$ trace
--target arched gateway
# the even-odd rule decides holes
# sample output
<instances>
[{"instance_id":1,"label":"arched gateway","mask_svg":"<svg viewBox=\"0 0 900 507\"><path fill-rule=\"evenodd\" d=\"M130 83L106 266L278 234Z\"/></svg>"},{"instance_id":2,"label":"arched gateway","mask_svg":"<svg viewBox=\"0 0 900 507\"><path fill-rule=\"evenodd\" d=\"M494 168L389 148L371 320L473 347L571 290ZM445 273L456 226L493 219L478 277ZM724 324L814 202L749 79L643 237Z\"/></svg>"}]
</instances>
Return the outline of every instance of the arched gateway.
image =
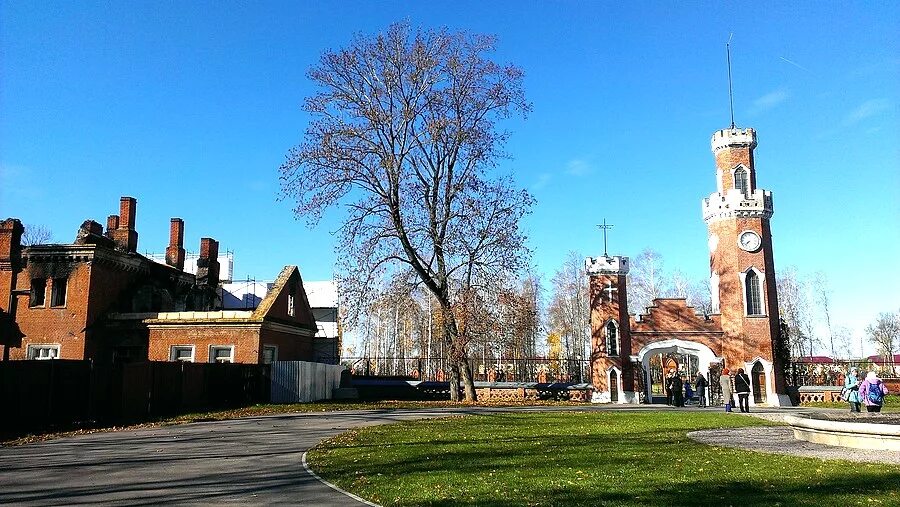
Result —
<instances>
[{"instance_id":1,"label":"arched gateway","mask_svg":"<svg viewBox=\"0 0 900 507\"><path fill-rule=\"evenodd\" d=\"M626 279L630 264L627 257L605 255L585 260L590 283L592 342L592 379L597 401L622 403L651 402L662 397L662 380L666 367L674 367L691 380L699 370L707 376L711 368L744 368L751 378L754 404L789 405L780 359L773 352L778 350L779 332L770 224L773 209L772 192L758 188L753 155L757 143L755 130L731 128L714 132L711 143L716 163L717 190L702 201L703 216L708 228L711 300L714 306L712 315L700 315L682 298L659 298L639 316L628 314L628 291Z\"/></svg>"}]
</instances>

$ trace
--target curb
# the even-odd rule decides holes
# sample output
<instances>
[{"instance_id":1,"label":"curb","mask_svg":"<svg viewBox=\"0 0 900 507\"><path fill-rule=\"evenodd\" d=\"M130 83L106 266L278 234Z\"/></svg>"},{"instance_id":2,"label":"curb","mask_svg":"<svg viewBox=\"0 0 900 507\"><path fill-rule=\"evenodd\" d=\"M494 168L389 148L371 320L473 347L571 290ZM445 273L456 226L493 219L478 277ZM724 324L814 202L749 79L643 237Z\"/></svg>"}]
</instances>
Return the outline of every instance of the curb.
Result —
<instances>
[{"instance_id":1,"label":"curb","mask_svg":"<svg viewBox=\"0 0 900 507\"><path fill-rule=\"evenodd\" d=\"M373 507L381 507L380 505L366 500L360 497L342 489L335 485L325 480L314 472L312 471L307 462L307 451L304 451L301 457L301 462L306 472L325 485L332 489L365 505Z\"/></svg>"}]
</instances>

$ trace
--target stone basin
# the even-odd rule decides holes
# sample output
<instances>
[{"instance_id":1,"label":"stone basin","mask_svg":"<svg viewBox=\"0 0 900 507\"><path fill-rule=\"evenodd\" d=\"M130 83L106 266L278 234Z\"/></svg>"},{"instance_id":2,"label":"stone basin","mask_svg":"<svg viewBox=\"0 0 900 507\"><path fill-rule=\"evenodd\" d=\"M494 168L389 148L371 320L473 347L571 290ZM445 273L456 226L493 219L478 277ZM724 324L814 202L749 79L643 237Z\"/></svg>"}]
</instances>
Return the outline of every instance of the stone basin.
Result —
<instances>
[{"instance_id":1,"label":"stone basin","mask_svg":"<svg viewBox=\"0 0 900 507\"><path fill-rule=\"evenodd\" d=\"M867 414L858 416L850 414L806 414L801 416L787 416L783 419L793 430L795 439L829 445L863 449L890 450L900 451L900 414Z\"/></svg>"}]
</instances>

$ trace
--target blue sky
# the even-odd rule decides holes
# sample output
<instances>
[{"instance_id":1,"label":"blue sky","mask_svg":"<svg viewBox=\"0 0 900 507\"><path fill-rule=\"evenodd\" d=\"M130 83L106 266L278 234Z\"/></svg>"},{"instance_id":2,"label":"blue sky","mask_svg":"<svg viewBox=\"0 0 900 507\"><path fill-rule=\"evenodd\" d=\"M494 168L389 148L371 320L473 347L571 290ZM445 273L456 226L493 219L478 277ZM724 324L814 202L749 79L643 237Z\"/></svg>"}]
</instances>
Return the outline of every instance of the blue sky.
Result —
<instances>
[{"instance_id":1,"label":"blue sky","mask_svg":"<svg viewBox=\"0 0 900 507\"><path fill-rule=\"evenodd\" d=\"M166 247L169 217L185 218L187 249L196 251L200 236L213 236L236 255L236 277L273 278L284 264L299 264L306 279L330 278L335 260L332 235L341 213L333 212L313 231L292 217L290 203L278 201L277 169L289 147L299 142L308 119L299 106L312 89L304 74L325 49L343 47L355 32L373 33L397 20L498 35L496 59L522 66L533 114L505 125L513 132L501 170L511 172L539 201L527 222L537 270L550 276L571 249L583 255L602 254L602 239L595 226L604 218L614 224L609 252L633 256L650 246L663 255L666 265L699 279L708 277L706 229L700 214L700 200L716 189L709 135L729 124L724 45L733 32L735 113L738 126L758 129L757 169L759 186L774 191L776 213L772 220L776 267L797 266L801 273L825 272L833 288L833 321L859 331L879 312L900 309L900 276L894 265L900 251L900 166L898 106L900 102L900 24L894 3L728 2L676 3L498 2L233 2L26 2L7 0L0 7L0 214L51 227L56 241L71 242L81 221L117 213L119 195L138 198L139 250L161 252Z\"/></svg>"}]
</instances>

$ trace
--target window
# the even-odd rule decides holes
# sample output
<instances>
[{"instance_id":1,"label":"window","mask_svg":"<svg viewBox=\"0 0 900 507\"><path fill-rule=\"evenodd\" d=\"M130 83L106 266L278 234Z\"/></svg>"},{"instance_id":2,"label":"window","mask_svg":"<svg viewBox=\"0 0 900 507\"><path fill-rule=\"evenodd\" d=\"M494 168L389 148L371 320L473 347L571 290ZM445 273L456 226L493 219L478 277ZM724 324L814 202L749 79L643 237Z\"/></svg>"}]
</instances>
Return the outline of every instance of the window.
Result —
<instances>
[{"instance_id":1,"label":"window","mask_svg":"<svg viewBox=\"0 0 900 507\"><path fill-rule=\"evenodd\" d=\"M262 360L263 364L270 364L277 361L277 354L278 350L277 346L271 345L264 345L263 349Z\"/></svg>"},{"instance_id":2,"label":"window","mask_svg":"<svg viewBox=\"0 0 900 507\"><path fill-rule=\"evenodd\" d=\"M749 189L747 177L747 171L743 167L737 168L734 173L734 188L740 190L743 195L747 196L749 192Z\"/></svg>"},{"instance_id":3,"label":"window","mask_svg":"<svg viewBox=\"0 0 900 507\"><path fill-rule=\"evenodd\" d=\"M31 279L30 299L29 306L32 307L42 307L45 305L46 283L46 279Z\"/></svg>"},{"instance_id":4,"label":"window","mask_svg":"<svg viewBox=\"0 0 900 507\"><path fill-rule=\"evenodd\" d=\"M210 346L209 359L209 363L233 363L234 348L233 346Z\"/></svg>"},{"instance_id":5,"label":"window","mask_svg":"<svg viewBox=\"0 0 900 507\"><path fill-rule=\"evenodd\" d=\"M295 314L294 297L293 295L288 295L288 307L287 311L289 316L294 316Z\"/></svg>"},{"instance_id":6,"label":"window","mask_svg":"<svg viewBox=\"0 0 900 507\"><path fill-rule=\"evenodd\" d=\"M53 280L51 294L51 307L62 307L66 305L67 278L54 278Z\"/></svg>"},{"instance_id":7,"label":"window","mask_svg":"<svg viewBox=\"0 0 900 507\"><path fill-rule=\"evenodd\" d=\"M762 306L762 302L759 277L754 270L751 269L747 274L745 278L745 290L747 315L763 315Z\"/></svg>"},{"instance_id":8,"label":"window","mask_svg":"<svg viewBox=\"0 0 900 507\"><path fill-rule=\"evenodd\" d=\"M55 359L59 357L60 345L36 344L38 345L28 345L27 350L27 358L30 360L42 360Z\"/></svg>"},{"instance_id":9,"label":"window","mask_svg":"<svg viewBox=\"0 0 900 507\"><path fill-rule=\"evenodd\" d=\"M172 346L170 349L170 361L175 361L194 362L194 346Z\"/></svg>"},{"instance_id":10,"label":"window","mask_svg":"<svg viewBox=\"0 0 900 507\"><path fill-rule=\"evenodd\" d=\"M607 354L611 356L618 356L618 338L617 327L614 321L610 321L606 326Z\"/></svg>"}]
</instances>

